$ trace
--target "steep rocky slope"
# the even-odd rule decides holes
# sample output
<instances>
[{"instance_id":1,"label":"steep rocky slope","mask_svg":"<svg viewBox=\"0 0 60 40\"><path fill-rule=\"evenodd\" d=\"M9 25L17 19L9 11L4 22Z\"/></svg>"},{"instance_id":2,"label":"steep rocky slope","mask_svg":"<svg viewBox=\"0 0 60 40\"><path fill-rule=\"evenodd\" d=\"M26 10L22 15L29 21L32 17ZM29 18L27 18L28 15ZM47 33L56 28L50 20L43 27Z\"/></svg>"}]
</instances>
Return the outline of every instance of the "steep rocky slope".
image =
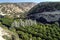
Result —
<instances>
[{"instance_id":1,"label":"steep rocky slope","mask_svg":"<svg viewBox=\"0 0 60 40\"><path fill-rule=\"evenodd\" d=\"M60 18L60 2L44 2L40 3L34 7L29 11L27 17L28 15L28 18L39 21L39 22L46 23L50 23L59 22Z\"/></svg>"},{"instance_id":2,"label":"steep rocky slope","mask_svg":"<svg viewBox=\"0 0 60 40\"><path fill-rule=\"evenodd\" d=\"M7 15L12 16L17 15L15 16L19 17L21 13L24 13L31 9L32 7L36 5L36 3L28 2L22 2L20 3L0 3L0 15Z\"/></svg>"}]
</instances>

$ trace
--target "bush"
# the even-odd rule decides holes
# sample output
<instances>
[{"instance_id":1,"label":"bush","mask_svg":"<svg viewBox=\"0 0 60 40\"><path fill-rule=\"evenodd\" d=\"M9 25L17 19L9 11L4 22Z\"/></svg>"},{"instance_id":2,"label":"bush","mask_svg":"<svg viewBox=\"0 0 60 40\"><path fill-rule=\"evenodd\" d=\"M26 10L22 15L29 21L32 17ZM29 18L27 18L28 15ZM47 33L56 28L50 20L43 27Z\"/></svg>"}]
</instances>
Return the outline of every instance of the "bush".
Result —
<instances>
[{"instance_id":1,"label":"bush","mask_svg":"<svg viewBox=\"0 0 60 40\"><path fill-rule=\"evenodd\" d=\"M12 38L11 38L6 35L4 35L3 38L7 40L12 40Z\"/></svg>"}]
</instances>

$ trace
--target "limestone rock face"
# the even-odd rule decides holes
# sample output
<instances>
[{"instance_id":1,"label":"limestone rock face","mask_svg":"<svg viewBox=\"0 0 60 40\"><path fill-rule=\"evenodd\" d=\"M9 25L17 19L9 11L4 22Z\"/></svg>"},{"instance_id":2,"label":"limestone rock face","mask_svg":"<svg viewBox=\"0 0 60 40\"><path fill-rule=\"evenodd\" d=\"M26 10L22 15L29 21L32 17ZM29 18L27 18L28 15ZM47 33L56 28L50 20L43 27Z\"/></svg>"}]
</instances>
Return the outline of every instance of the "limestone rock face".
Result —
<instances>
[{"instance_id":1,"label":"limestone rock face","mask_svg":"<svg viewBox=\"0 0 60 40\"><path fill-rule=\"evenodd\" d=\"M39 22L46 23L50 23L59 22L60 18L60 3L58 2L44 2L40 3L31 9L28 13L27 18L31 19L36 20Z\"/></svg>"}]
</instances>

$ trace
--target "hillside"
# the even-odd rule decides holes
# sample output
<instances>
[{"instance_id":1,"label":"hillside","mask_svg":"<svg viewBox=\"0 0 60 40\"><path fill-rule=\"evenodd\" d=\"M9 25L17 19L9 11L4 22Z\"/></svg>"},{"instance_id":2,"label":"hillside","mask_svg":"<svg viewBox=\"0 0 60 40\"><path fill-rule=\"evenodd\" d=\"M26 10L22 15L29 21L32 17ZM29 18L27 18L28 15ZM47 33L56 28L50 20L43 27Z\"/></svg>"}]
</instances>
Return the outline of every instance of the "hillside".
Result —
<instances>
[{"instance_id":1,"label":"hillside","mask_svg":"<svg viewBox=\"0 0 60 40\"><path fill-rule=\"evenodd\" d=\"M0 13L1 15L0 15L0 40L60 40L60 23L59 22L60 22L60 9L59 8L60 8L59 4L60 5L60 2L42 2L42 3L40 3L30 9L29 9L29 11L26 12L26 11L24 13L22 13L22 11L20 10L20 6L19 7L17 7L19 9L19 11L16 11L17 9L15 11L16 5L25 5L25 3L23 4L20 3L20 4L17 3L17 4L13 4L11 5L11 3L8 4L4 4L5 6L1 6L4 7L6 9L12 10L13 9L13 11L12 11L13 13L7 13L7 12L5 12L5 10L3 9L4 11L3 12L4 12L4 14L2 14L2 10L1 13ZM18 12L21 12L21 13L19 13L18 15L20 15L21 17L18 18L12 18L12 17L10 17L12 15L13 17L16 17L16 16ZM7 17L6 14L12 14L10 16L8 15ZM21 14L25 14L21 16ZM24 16L22 19L21 17ZM3 4L0 4L3 5ZM6 6L9 5L9 6ZM15 5L13 6L13 5ZM58 5L56 6L56 5ZM12 7L14 7L12 8ZM14 14L16 14L14 15ZM30 7L30 6L29 6ZM58 6L58 7L57 7ZM3 15L3 16L2 16ZM26 16L25 15L26 15ZM25 17L25 18L24 18Z\"/></svg>"},{"instance_id":2,"label":"hillside","mask_svg":"<svg viewBox=\"0 0 60 40\"><path fill-rule=\"evenodd\" d=\"M23 13L26 13L28 11L34 6L36 5L36 3L30 2L23 2L19 3L0 3L0 15L4 15L2 16L7 15L11 17L17 17L15 16L19 17L21 17L19 16Z\"/></svg>"},{"instance_id":3,"label":"hillside","mask_svg":"<svg viewBox=\"0 0 60 40\"><path fill-rule=\"evenodd\" d=\"M39 4L35 6L29 11L27 17L28 15L28 18L39 21L40 22L45 23L49 23L60 22L60 2L41 2L43 3L39 3Z\"/></svg>"}]
</instances>

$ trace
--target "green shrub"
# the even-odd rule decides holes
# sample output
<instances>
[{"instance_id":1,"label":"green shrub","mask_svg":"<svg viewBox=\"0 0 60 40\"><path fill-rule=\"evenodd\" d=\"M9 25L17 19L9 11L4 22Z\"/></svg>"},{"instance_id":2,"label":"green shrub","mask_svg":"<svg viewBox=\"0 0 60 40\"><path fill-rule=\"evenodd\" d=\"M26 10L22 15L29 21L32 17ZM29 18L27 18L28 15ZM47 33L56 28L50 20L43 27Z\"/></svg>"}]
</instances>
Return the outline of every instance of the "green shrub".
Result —
<instances>
[{"instance_id":1,"label":"green shrub","mask_svg":"<svg viewBox=\"0 0 60 40\"><path fill-rule=\"evenodd\" d=\"M3 38L7 40L12 40L12 38L11 38L6 35L4 35Z\"/></svg>"}]
</instances>

